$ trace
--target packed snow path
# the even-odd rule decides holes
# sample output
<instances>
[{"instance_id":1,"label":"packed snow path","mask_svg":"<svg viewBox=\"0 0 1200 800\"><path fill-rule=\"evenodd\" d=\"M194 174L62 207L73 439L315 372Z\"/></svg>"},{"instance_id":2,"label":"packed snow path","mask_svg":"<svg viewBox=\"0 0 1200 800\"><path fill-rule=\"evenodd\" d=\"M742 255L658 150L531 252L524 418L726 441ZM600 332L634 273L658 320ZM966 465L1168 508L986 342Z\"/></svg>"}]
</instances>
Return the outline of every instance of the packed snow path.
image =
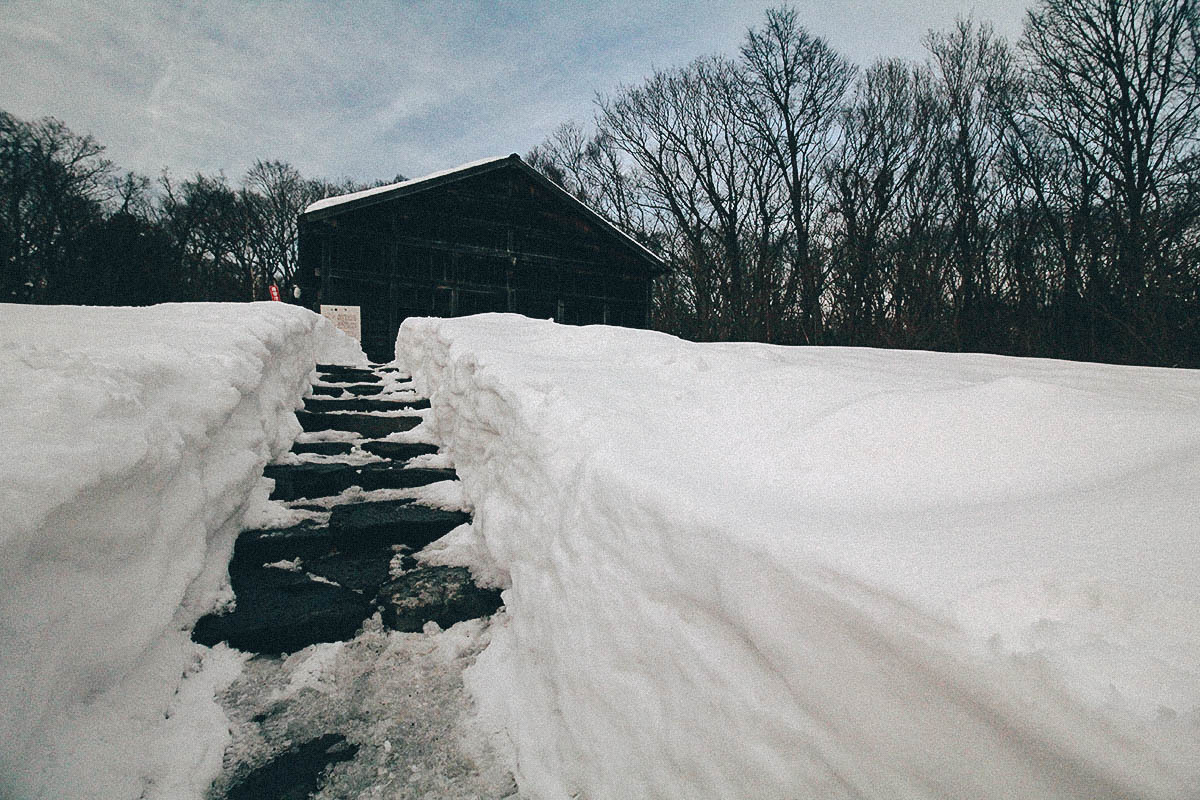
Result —
<instances>
[{"instance_id":1,"label":"packed snow path","mask_svg":"<svg viewBox=\"0 0 1200 800\"><path fill-rule=\"evenodd\" d=\"M287 509L271 526L240 533L229 568L235 606L200 619L192 638L210 647L221 642L255 655L222 700L234 725L234 741L210 796L228 798L416 796L501 796L511 793L512 781L499 770L480 769L450 734L457 721L447 708L465 711L460 671L480 646L485 619L500 606L499 591L475 587L465 567L420 566L411 555L471 518L454 504L455 471L438 465L437 447L412 435L429 404L393 366L367 369L318 364L320 378L297 415L305 431L289 453L264 471L275 482L271 497ZM465 620L479 620L474 627L452 635L441 631ZM388 630L420 635L398 640ZM447 636L449 643L426 643Z\"/></svg>"}]
</instances>

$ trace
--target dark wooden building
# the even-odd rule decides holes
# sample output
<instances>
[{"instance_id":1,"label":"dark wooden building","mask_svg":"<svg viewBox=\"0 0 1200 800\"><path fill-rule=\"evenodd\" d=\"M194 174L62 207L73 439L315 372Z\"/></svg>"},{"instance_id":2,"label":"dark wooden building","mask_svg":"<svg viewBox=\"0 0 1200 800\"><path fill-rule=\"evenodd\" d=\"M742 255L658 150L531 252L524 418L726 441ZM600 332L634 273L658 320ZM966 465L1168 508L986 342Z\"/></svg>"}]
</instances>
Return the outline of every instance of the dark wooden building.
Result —
<instances>
[{"instance_id":1,"label":"dark wooden building","mask_svg":"<svg viewBox=\"0 0 1200 800\"><path fill-rule=\"evenodd\" d=\"M398 326L408 316L456 316L493 311L508 311L575 324L601 323L631 327L647 326L652 278L663 270L659 259L620 230L513 154L396 184L319 201L309 206L299 219L299 301L316 310L321 304L360 306L363 350L374 360L391 360Z\"/></svg>"}]
</instances>

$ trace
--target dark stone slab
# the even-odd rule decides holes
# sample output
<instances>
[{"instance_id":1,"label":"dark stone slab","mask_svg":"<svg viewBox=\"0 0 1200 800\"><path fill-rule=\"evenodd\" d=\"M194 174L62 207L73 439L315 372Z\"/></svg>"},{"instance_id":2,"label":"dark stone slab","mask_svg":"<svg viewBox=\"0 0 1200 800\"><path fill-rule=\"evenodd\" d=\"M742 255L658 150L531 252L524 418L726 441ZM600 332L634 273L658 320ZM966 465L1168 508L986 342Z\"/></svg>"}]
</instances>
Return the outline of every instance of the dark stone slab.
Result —
<instances>
[{"instance_id":1,"label":"dark stone slab","mask_svg":"<svg viewBox=\"0 0 1200 800\"><path fill-rule=\"evenodd\" d=\"M192 631L192 640L210 646L222 641L239 650L257 653L290 653L318 642L344 641L353 637L365 619L375 610L360 594L345 588L313 580L304 573L272 568L252 567L244 563L237 567L230 565L236 599L236 608L228 614L203 616Z\"/></svg>"},{"instance_id":2,"label":"dark stone slab","mask_svg":"<svg viewBox=\"0 0 1200 800\"><path fill-rule=\"evenodd\" d=\"M352 384L356 385L367 384L374 384L378 385L382 383L382 378L372 373L362 373L358 372L352 373L324 372L318 374L319 381L323 384ZM345 388L341 386L337 388Z\"/></svg>"},{"instance_id":3,"label":"dark stone slab","mask_svg":"<svg viewBox=\"0 0 1200 800\"><path fill-rule=\"evenodd\" d=\"M331 552L335 549L335 534L329 527L311 522L305 522L292 527L280 529L260 529L244 531L238 536L229 569L231 578L235 578L234 573L243 563L255 567L265 563L296 558L309 559Z\"/></svg>"},{"instance_id":4,"label":"dark stone slab","mask_svg":"<svg viewBox=\"0 0 1200 800\"><path fill-rule=\"evenodd\" d=\"M297 411L296 416L303 429L308 432L327 430L338 430L358 433L368 438L382 438L392 433L410 430L420 424L421 418L417 416L402 416L388 417L357 414L318 413L307 411Z\"/></svg>"},{"instance_id":5,"label":"dark stone slab","mask_svg":"<svg viewBox=\"0 0 1200 800\"><path fill-rule=\"evenodd\" d=\"M381 383L365 383L363 384L347 384L343 386L336 387L352 394L360 396L366 396L378 394L382 392L384 387ZM411 383L411 379L405 378L403 379L395 379L392 381L393 385L400 384L402 389L404 384Z\"/></svg>"},{"instance_id":6,"label":"dark stone slab","mask_svg":"<svg viewBox=\"0 0 1200 800\"><path fill-rule=\"evenodd\" d=\"M360 447L365 451L383 458L392 459L398 461L404 461L417 456L436 453L438 449L436 445L423 443L384 441L371 441L361 442Z\"/></svg>"},{"instance_id":7,"label":"dark stone slab","mask_svg":"<svg viewBox=\"0 0 1200 800\"><path fill-rule=\"evenodd\" d=\"M334 541L341 551L359 550L384 545L405 545L414 551L421 549L463 523L470 522L470 515L464 512L440 510L403 500L349 504L333 507L329 525Z\"/></svg>"},{"instance_id":8,"label":"dark stone slab","mask_svg":"<svg viewBox=\"0 0 1200 800\"><path fill-rule=\"evenodd\" d=\"M333 764L354 759L359 746L347 743L345 737L339 734L326 734L318 738L296 745L249 773L229 789L226 795L227 800L304 800L319 790L323 784L327 768Z\"/></svg>"},{"instance_id":9,"label":"dark stone slab","mask_svg":"<svg viewBox=\"0 0 1200 800\"><path fill-rule=\"evenodd\" d=\"M271 494L271 499L288 501L303 498L322 497L336 494L351 486L359 486L366 490L393 488L409 488L446 480L453 480L457 477L454 470L417 468L408 469L388 462L357 465L311 463L292 465L268 465L264 470L264 476L275 480L275 487Z\"/></svg>"},{"instance_id":10,"label":"dark stone slab","mask_svg":"<svg viewBox=\"0 0 1200 800\"><path fill-rule=\"evenodd\" d=\"M318 364L316 370L324 377L326 382L362 382L379 383L382 379L373 370L332 365L322 365Z\"/></svg>"},{"instance_id":11,"label":"dark stone slab","mask_svg":"<svg viewBox=\"0 0 1200 800\"><path fill-rule=\"evenodd\" d=\"M419 632L426 622L433 621L444 629L460 621L486 616L495 612L502 604L499 590L480 589L473 583L468 569L461 567L434 566L415 569L384 585L376 599L384 623L395 630L405 632Z\"/></svg>"},{"instance_id":12,"label":"dark stone slab","mask_svg":"<svg viewBox=\"0 0 1200 800\"><path fill-rule=\"evenodd\" d=\"M318 385L312 385L312 395L339 396L342 392L342 388L338 387Z\"/></svg>"},{"instance_id":13,"label":"dark stone slab","mask_svg":"<svg viewBox=\"0 0 1200 800\"><path fill-rule=\"evenodd\" d=\"M307 453L322 455L341 455L350 453L353 447L352 443L348 442L334 441L321 441L317 442L298 442L293 444L292 448L292 452L300 454Z\"/></svg>"},{"instance_id":14,"label":"dark stone slab","mask_svg":"<svg viewBox=\"0 0 1200 800\"><path fill-rule=\"evenodd\" d=\"M363 472L363 478L369 485L364 485L363 489L408 488L422 486L443 481L457 480L457 472L452 469L416 467L410 468L389 463L367 465Z\"/></svg>"},{"instance_id":15,"label":"dark stone slab","mask_svg":"<svg viewBox=\"0 0 1200 800\"><path fill-rule=\"evenodd\" d=\"M410 400L402 400L363 398L328 398L310 397L305 399L305 407L308 411L317 412L340 411L369 412L377 412L400 411L408 409L421 409L428 408L430 404L428 400L423 398L417 398Z\"/></svg>"},{"instance_id":16,"label":"dark stone slab","mask_svg":"<svg viewBox=\"0 0 1200 800\"><path fill-rule=\"evenodd\" d=\"M366 384L351 384L339 388L355 396L368 396L380 394L383 388L382 384Z\"/></svg>"},{"instance_id":17,"label":"dark stone slab","mask_svg":"<svg viewBox=\"0 0 1200 800\"><path fill-rule=\"evenodd\" d=\"M375 597L380 587L390 579L389 567L395 553L389 544L361 550L337 551L302 563L304 569L309 572L321 576L346 588L361 592L367 597Z\"/></svg>"}]
</instances>

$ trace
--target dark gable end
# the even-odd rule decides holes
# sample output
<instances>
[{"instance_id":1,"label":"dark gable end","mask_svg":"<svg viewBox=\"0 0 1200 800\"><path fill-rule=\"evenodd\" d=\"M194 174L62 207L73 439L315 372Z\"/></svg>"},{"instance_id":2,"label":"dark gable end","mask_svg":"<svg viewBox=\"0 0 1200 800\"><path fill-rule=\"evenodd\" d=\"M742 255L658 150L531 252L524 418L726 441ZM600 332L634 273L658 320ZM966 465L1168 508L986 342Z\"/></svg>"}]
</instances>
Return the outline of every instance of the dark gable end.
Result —
<instances>
[{"instance_id":1,"label":"dark gable end","mask_svg":"<svg viewBox=\"0 0 1200 800\"><path fill-rule=\"evenodd\" d=\"M390 360L398 325L409 316L454 316L491 311L508 311L575 324L611 324L642 328L647 325L652 277L664 271L661 260L515 155L470 164L423 178L313 203L300 218L300 301L317 310L321 304L360 306L364 348L372 358Z\"/></svg>"}]
</instances>

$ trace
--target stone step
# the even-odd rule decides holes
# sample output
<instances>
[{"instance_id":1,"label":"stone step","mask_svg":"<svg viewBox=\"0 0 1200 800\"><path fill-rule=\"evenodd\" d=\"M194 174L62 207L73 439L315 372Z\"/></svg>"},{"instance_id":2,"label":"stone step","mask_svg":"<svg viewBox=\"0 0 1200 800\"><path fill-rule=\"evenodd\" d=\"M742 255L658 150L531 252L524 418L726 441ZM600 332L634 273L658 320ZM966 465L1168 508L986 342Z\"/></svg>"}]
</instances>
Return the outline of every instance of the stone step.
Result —
<instances>
[{"instance_id":1,"label":"stone step","mask_svg":"<svg viewBox=\"0 0 1200 800\"><path fill-rule=\"evenodd\" d=\"M354 759L359 745L348 744L344 736L339 734L326 734L317 738L291 747L248 773L229 788L225 795L226 800L263 800L267 798L308 798L324 785L326 769L333 764Z\"/></svg>"},{"instance_id":2,"label":"stone step","mask_svg":"<svg viewBox=\"0 0 1200 800\"><path fill-rule=\"evenodd\" d=\"M359 414L320 413L300 410L296 412L297 419L306 432L329 430L338 430L358 433L368 438L382 438L392 433L410 430L420 424L421 416L392 416L388 417Z\"/></svg>"},{"instance_id":3,"label":"stone step","mask_svg":"<svg viewBox=\"0 0 1200 800\"><path fill-rule=\"evenodd\" d=\"M308 521L295 526L279 529L257 529L244 531L238 536L229 569L232 582L235 574L244 564L251 568L267 563L298 558L305 560L319 557L334 551L336 547L334 532L327 526Z\"/></svg>"},{"instance_id":4,"label":"stone step","mask_svg":"<svg viewBox=\"0 0 1200 800\"><path fill-rule=\"evenodd\" d=\"M424 443L368 440L361 443L360 448L367 452L381 457L398 461L405 461L416 456L436 453L438 449L436 445Z\"/></svg>"},{"instance_id":5,"label":"stone step","mask_svg":"<svg viewBox=\"0 0 1200 800\"><path fill-rule=\"evenodd\" d=\"M324 382L361 382L378 383L382 380L378 374L369 369L318 364L316 368L317 372L324 376Z\"/></svg>"},{"instance_id":6,"label":"stone step","mask_svg":"<svg viewBox=\"0 0 1200 800\"><path fill-rule=\"evenodd\" d=\"M345 551L336 550L325 555L301 561L303 569L332 581L346 588L360 592L367 598L375 597L383 584L390 580L390 566L393 558L396 554L391 545L380 545L366 549ZM404 566L415 566L415 561L409 556L402 556Z\"/></svg>"},{"instance_id":7,"label":"stone step","mask_svg":"<svg viewBox=\"0 0 1200 800\"><path fill-rule=\"evenodd\" d=\"M314 412L344 411L363 412L378 412L399 411L409 409L414 410L428 408L430 404L427 399L419 398L411 400L403 400L360 398L346 399L318 397L310 397L305 399L305 409Z\"/></svg>"},{"instance_id":8,"label":"stone step","mask_svg":"<svg viewBox=\"0 0 1200 800\"><path fill-rule=\"evenodd\" d=\"M279 465L267 465L263 475L276 481L270 499L286 501L335 495L352 486L359 486L365 490L410 488L446 480L454 480L457 476L452 469L409 468L386 462L355 465L328 463L314 463Z\"/></svg>"},{"instance_id":9,"label":"stone step","mask_svg":"<svg viewBox=\"0 0 1200 800\"><path fill-rule=\"evenodd\" d=\"M378 365L371 364L368 361L368 366L328 363L317 362L315 368L319 371L374 372Z\"/></svg>"},{"instance_id":10,"label":"stone step","mask_svg":"<svg viewBox=\"0 0 1200 800\"><path fill-rule=\"evenodd\" d=\"M349 384L353 385L370 384L382 384L382 378L376 375L371 374L349 373L318 373L319 382L325 384Z\"/></svg>"},{"instance_id":11,"label":"stone step","mask_svg":"<svg viewBox=\"0 0 1200 800\"><path fill-rule=\"evenodd\" d=\"M343 392L356 396L374 396L382 393L384 387L382 383L350 383L343 386L316 384L312 384L312 395L319 396L339 397ZM399 385L407 381L397 381Z\"/></svg>"},{"instance_id":12,"label":"stone step","mask_svg":"<svg viewBox=\"0 0 1200 800\"><path fill-rule=\"evenodd\" d=\"M447 511L418 504L408 500L353 503L333 507L328 525L305 522L288 528L247 530L238 536L230 566L231 581L236 581L235 574L244 568L253 569L267 563L299 558L307 564L335 552L357 552L393 545L405 545L415 552L461 524L470 521L470 515L460 511Z\"/></svg>"},{"instance_id":13,"label":"stone step","mask_svg":"<svg viewBox=\"0 0 1200 800\"><path fill-rule=\"evenodd\" d=\"M264 567L238 569L231 563L231 581L236 571L239 575L234 587L237 607L229 614L208 614L199 620L192 632L192 640L210 647L222 641L243 652L279 654L294 652L315 643L347 640L353 637L364 620L376 610L374 604L350 589L310 579L305 573Z\"/></svg>"},{"instance_id":14,"label":"stone step","mask_svg":"<svg viewBox=\"0 0 1200 800\"><path fill-rule=\"evenodd\" d=\"M312 395L338 396L342 393L342 389L339 387L316 385L312 386ZM382 390L381 385L378 389Z\"/></svg>"},{"instance_id":15,"label":"stone step","mask_svg":"<svg viewBox=\"0 0 1200 800\"><path fill-rule=\"evenodd\" d=\"M299 454L309 453L319 455L341 455L350 453L353 447L351 442L333 441L319 441L315 442L295 442L292 447L292 452Z\"/></svg>"},{"instance_id":16,"label":"stone step","mask_svg":"<svg viewBox=\"0 0 1200 800\"><path fill-rule=\"evenodd\" d=\"M433 621L443 628L448 628L457 622L492 615L502 604L500 590L482 589L475 585L467 568L461 567L433 566L414 569L382 586L376 599L384 623L395 630L403 632L420 632L426 622Z\"/></svg>"},{"instance_id":17,"label":"stone step","mask_svg":"<svg viewBox=\"0 0 1200 800\"><path fill-rule=\"evenodd\" d=\"M460 511L447 511L400 500L358 503L335 506L332 510L329 526L335 545L342 551L360 550L382 545L405 545L412 551L418 551L460 525L470 521L470 515Z\"/></svg>"},{"instance_id":18,"label":"stone step","mask_svg":"<svg viewBox=\"0 0 1200 800\"><path fill-rule=\"evenodd\" d=\"M383 384L375 384L368 383L364 384L350 384L339 388L350 394L357 396L370 396L380 394L383 388Z\"/></svg>"},{"instance_id":19,"label":"stone step","mask_svg":"<svg viewBox=\"0 0 1200 800\"><path fill-rule=\"evenodd\" d=\"M397 551L389 544L340 549L331 529L322 526L322 535L291 541L292 547L281 541L265 541L261 538L239 539L236 552L229 565L230 582L236 596L244 592L261 592L270 587L283 587L295 582L296 576L310 573L357 592L369 599L375 597L380 587L390 579L390 565ZM300 571L264 567L268 564L299 559ZM416 561L405 555L405 567L416 566Z\"/></svg>"}]
</instances>

